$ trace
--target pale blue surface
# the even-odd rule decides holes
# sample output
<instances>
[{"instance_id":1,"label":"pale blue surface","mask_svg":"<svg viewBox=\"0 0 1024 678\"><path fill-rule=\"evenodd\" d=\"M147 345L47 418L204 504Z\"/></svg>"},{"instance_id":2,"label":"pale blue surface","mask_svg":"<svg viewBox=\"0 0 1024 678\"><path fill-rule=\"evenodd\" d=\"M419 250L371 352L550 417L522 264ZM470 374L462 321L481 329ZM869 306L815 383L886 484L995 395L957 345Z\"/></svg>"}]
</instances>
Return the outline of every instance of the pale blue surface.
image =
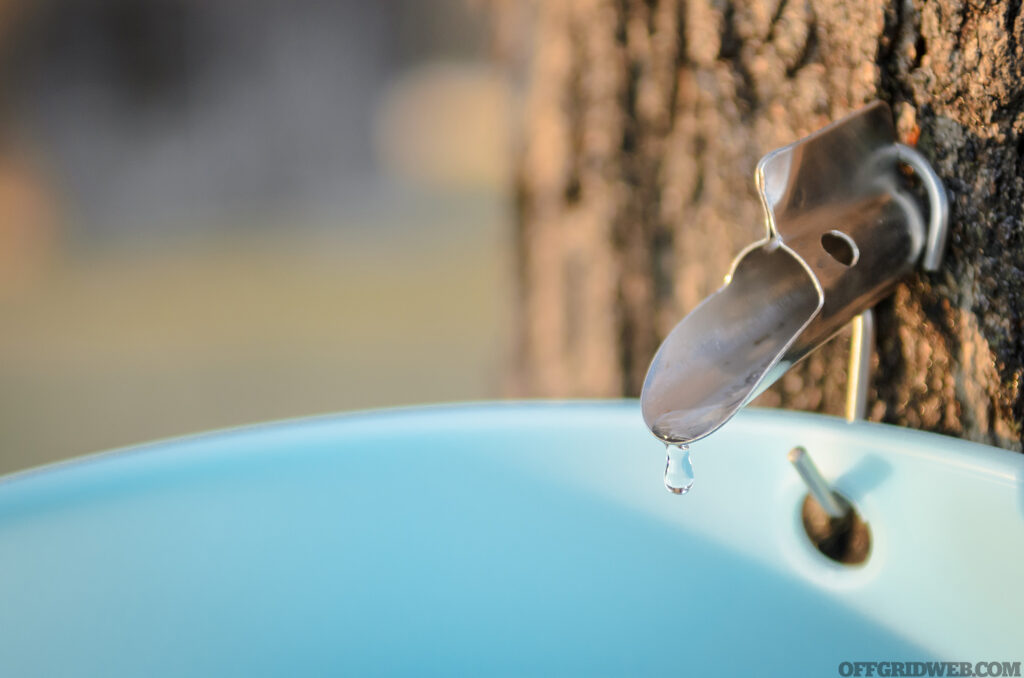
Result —
<instances>
[{"instance_id":1,"label":"pale blue surface","mask_svg":"<svg viewBox=\"0 0 1024 678\"><path fill-rule=\"evenodd\" d=\"M665 450L645 431L636 402L441 407L323 418L218 433L101 455L0 480L0 676L526 675L836 675L841 660L1020 660L1024 654L1024 490L1024 456L933 435L794 413L749 411L693 449L696 483L689 496L672 496L660 484ZM875 535L874 554L863 568L844 568L824 559L807 544L797 517L803 490L785 455L795 443L807 446L825 475L861 508Z\"/></svg>"}]
</instances>

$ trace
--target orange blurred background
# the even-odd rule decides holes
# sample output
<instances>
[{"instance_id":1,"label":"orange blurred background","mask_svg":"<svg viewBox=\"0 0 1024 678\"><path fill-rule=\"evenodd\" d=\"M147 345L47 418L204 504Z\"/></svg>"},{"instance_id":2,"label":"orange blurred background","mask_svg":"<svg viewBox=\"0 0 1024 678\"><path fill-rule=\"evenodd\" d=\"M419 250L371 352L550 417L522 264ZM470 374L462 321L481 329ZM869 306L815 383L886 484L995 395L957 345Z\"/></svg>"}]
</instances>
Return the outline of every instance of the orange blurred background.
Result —
<instances>
[{"instance_id":1,"label":"orange blurred background","mask_svg":"<svg viewBox=\"0 0 1024 678\"><path fill-rule=\"evenodd\" d=\"M501 396L512 303L507 164L514 92L491 63L486 17L457 0L385 0L376 2L296 0L101 0L75 2L0 0L0 469L0 473L114 446L255 421L358 408Z\"/></svg>"}]
</instances>

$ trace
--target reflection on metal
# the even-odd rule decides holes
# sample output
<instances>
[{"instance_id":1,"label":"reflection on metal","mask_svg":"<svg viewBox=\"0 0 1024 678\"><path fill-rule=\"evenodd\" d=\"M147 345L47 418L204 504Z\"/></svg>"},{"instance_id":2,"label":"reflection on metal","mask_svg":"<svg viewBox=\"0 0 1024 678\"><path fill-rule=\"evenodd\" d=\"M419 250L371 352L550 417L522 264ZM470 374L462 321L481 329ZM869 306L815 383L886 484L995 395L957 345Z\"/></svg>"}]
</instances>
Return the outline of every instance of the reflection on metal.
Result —
<instances>
[{"instance_id":1,"label":"reflection on metal","mask_svg":"<svg viewBox=\"0 0 1024 678\"><path fill-rule=\"evenodd\" d=\"M866 414L868 390L870 379L870 360L874 344L874 315L872 309L867 309L855 318L851 324L852 330L848 371L845 416L848 421L863 420Z\"/></svg>"},{"instance_id":2,"label":"reflection on metal","mask_svg":"<svg viewBox=\"0 0 1024 678\"><path fill-rule=\"evenodd\" d=\"M925 157L913 148L900 144L896 144L898 161L910 167L921 182L927 193L930 211L928 229L928 238L921 266L926 272L936 272L940 268L944 255L948 232L948 218L949 212L948 197L939 177Z\"/></svg>"},{"instance_id":3,"label":"reflection on metal","mask_svg":"<svg viewBox=\"0 0 1024 678\"><path fill-rule=\"evenodd\" d=\"M850 505L833 491L816 466L804 447L798 446L789 451L788 458L804 481L811 495L831 518L836 519L844 518L850 511Z\"/></svg>"},{"instance_id":4,"label":"reflection on metal","mask_svg":"<svg viewBox=\"0 0 1024 678\"><path fill-rule=\"evenodd\" d=\"M651 363L641 397L643 416L652 433L667 443L688 443L711 434L790 367L834 335L843 325L873 306L921 261L931 271L940 265L946 238L948 207L940 181L920 154L897 143L891 113L886 104L877 102L804 139L765 155L757 166L756 183L766 216L766 238L748 247L734 261L724 287L706 299L671 331ZM869 339L863 331L858 342L859 378L853 379L859 404L866 394ZM900 169L909 164L928 194L929 226Z\"/></svg>"}]
</instances>

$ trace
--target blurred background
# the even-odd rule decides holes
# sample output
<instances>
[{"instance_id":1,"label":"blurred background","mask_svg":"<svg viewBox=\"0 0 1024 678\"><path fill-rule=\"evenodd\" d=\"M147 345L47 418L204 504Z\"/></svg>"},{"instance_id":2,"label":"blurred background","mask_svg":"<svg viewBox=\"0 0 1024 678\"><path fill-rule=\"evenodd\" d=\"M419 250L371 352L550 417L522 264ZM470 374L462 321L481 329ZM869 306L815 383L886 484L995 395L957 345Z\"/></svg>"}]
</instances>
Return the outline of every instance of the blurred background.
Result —
<instances>
[{"instance_id":1,"label":"blurred background","mask_svg":"<svg viewBox=\"0 0 1024 678\"><path fill-rule=\"evenodd\" d=\"M487 16L462 0L217 0L0 0L0 463L0 473L97 450L217 427L337 410L500 396L511 323L512 289L508 166L513 95L488 53Z\"/></svg>"}]
</instances>

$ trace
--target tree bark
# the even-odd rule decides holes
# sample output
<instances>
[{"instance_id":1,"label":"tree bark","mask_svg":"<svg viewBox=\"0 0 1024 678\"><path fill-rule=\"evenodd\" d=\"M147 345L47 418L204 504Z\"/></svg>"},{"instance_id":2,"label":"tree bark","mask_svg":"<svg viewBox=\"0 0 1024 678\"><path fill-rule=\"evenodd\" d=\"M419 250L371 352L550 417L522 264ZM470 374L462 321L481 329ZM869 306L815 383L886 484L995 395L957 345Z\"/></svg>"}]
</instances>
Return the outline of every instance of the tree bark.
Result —
<instances>
[{"instance_id":1,"label":"tree bark","mask_svg":"<svg viewBox=\"0 0 1024 678\"><path fill-rule=\"evenodd\" d=\"M730 262L743 246L763 236L764 226L753 183L754 166L765 152L794 141L876 98L892 105L902 142L917 146L940 173L951 197L951 233L943 270L906 281L878 309L877 351L869 418L1020 449L1024 419L1024 228L1020 217L1024 196L1024 23L1019 2L788 0L566 0L536 4L517 191L520 304L517 386L521 393L548 396L637 396L649 361L663 337L684 314L721 285ZM834 340L784 377L758 403L841 414L848 344Z\"/></svg>"}]
</instances>

